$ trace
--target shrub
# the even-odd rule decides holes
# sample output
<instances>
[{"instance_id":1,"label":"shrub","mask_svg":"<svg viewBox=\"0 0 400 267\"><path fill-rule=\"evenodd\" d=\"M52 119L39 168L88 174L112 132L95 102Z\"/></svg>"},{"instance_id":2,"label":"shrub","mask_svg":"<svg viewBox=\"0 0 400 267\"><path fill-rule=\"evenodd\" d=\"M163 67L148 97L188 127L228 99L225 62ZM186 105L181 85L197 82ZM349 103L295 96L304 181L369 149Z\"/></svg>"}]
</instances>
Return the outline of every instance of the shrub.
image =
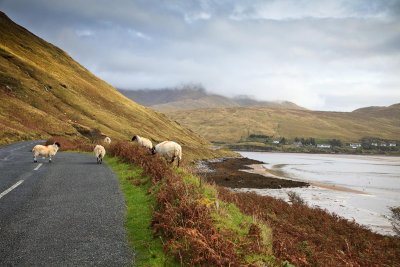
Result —
<instances>
[{"instance_id":1,"label":"shrub","mask_svg":"<svg viewBox=\"0 0 400 267\"><path fill-rule=\"evenodd\" d=\"M306 203L304 199L303 198L302 199L300 195L293 191L289 191L288 193L287 191L287 194L289 198L289 202L290 202L294 205L306 205Z\"/></svg>"},{"instance_id":2,"label":"shrub","mask_svg":"<svg viewBox=\"0 0 400 267\"><path fill-rule=\"evenodd\" d=\"M389 208L392 213L390 220L394 230L397 236L400 236L400 206L396 207L391 207Z\"/></svg>"}]
</instances>

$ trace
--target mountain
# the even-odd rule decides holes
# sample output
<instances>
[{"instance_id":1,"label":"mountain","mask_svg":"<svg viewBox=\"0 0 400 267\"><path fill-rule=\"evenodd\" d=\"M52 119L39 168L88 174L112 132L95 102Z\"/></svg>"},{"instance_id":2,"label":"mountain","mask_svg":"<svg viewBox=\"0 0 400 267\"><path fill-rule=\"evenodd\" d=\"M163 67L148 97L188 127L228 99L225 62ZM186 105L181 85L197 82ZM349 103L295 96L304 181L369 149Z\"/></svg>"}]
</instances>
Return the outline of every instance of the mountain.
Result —
<instances>
[{"instance_id":1,"label":"mountain","mask_svg":"<svg viewBox=\"0 0 400 267\"><path fill-rule=\"evenodd\" d=\"M377 137L392 140L400 140L400 104L396 104L389 107L371 108L360 109L352 112L330 112L303 110L269 108L265 107L241 107L194 110L188 110L183 113L178 111L168 112L166 114L183 125L202 135L210 141L232 143L238 142L242 137L246 137L250 134L260 134L269 136L290 138L301 137L312 137L322 139L331 139L335 138L344 141L356 141L364 137Z\"/></svg>"},{"instance_id":2,"label":"mountain","mask_svg":"<svg viewBox=\"0 0 400 267\"><path fill-rule=\"evenodd\" d=\"M11 21L4 13L0 12L0 136L0 144L10 143L15 141L63 136L80 139L88 139L93 132L100 132L114 139L129 140L135 133L149 138L156 142L171 139L182 144L186 155L193 157L208 157L219 153L209 149L209 143L197 134L181 126L164 115L142 106L125 97L117 90L91 73L59 48L34 35L24 28Z\"/></svg>"},{"instance_id":3,"label":"mountain","mask_svg":"<svg viewBox=\"0 0 400 267\"><path fill-rule=\"evenodd\" d=\"M152 90L127 90L119 89L122 94L135 101L156 110L164 112L170 112L180 110L188 110L214 108L241 107L245 107L258 106L279 108L292 109L305 109L289 101L259 101L246 96L242 96L231 98L215 94L208 93L204 88L194 85L188 85L182 87L173 89L169 88Z\"/></svg>"},{"instance_id":4,"label":"mountain","mask_svg":"<svg viewBox=\"0 0 400 267\"><path fill-rule=\"evenodd\" d=\"M400 103L396 104L387 107L377 106L376 106L361 108L353 111L353 113L359 114L363 114L375 117L390 118L399 118L400 116Z\"/></svg>"}]
</instances>

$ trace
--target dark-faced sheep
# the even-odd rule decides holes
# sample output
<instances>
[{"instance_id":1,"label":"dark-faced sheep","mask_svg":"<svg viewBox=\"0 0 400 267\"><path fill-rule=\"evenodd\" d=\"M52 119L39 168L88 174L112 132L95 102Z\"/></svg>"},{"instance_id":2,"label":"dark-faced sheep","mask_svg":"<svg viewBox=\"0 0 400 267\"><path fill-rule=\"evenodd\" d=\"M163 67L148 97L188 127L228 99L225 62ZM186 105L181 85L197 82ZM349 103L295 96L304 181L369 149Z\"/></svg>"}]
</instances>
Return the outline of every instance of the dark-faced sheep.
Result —
<instances>
[{"instance_id":1,"label":"dark-faced sheep","mask_svg":"<svg viewBox=\"0 0 400 267\"><path fill-rule=\"evenodd\" d=\"M132 141L136 141L139 145L149 148L147 149L152 149L153 147L152 143L149 139L136 135L132 137Z\"/></svg>"},{"instance_id":2,"label":"dark-faced sheep","mask_svg":"<svg viewBox=\"0 0 400 267\"><path fill-rule=\"evenodd\" d=\"M104 138L103 142L108 145L111 143L111 138L107 136L107 137Z\"/></svg>"}]
</instances>

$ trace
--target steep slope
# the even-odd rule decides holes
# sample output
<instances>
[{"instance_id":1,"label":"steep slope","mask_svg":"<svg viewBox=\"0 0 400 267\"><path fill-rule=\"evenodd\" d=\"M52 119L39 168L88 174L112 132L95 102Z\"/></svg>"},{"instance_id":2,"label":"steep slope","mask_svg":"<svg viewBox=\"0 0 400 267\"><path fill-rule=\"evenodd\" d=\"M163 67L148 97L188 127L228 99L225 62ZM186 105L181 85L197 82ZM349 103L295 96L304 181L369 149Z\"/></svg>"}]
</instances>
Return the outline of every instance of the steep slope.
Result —
<instances>
[{"instance_id":1,"label":"steep slope","mask_svg":"<svg viewBox=\"0 0 400 267\"><path fill-rule=\"evenodd\" d=\"M330 112L284 109L277 109L260 107L238 108L229 108L194 110L182 112L168 112L167 114L173 119L190 128L210 140L216 142L236 142L252 133L261 134L270 136L291 138L298 137L310 137L326 139L336 138L345 141L356 141L363 137L381 137L379 138L398 140L399 138L400 128L399 103L386 109L375 110L371 113L364 110L353 112Z\"/></svg>"},{"instance_id":2,"label":"steep slope","mask_svg":"<svg viewBox=\"0 0 400 267\"><path fill-rule=\"evenodd\" d=\"M182 127L162 114L153 111L135 103L121 94L114 88L92 74L60 49L36 36L10 20L4 13L0 13L0 79L0 144L23 139L46 138L53 136L69 136L73 138L85 138L92 132L97 130L115 139L129 140L134 133L151 138L154 142L170 139L175 140L183 145L186 153L196 157L206 157L216 153L208 149L209 143L198 135Z\"/></svg>"},{"instance_id":3,"label":"steep slope","mask_svg":"<svg viewBox=\"0 0 400 267\"><path fill-rule=\"evenodd\" d=\"M216 108L245 107L260 106L273 108L296 109L304 110L305 109L289 101L260 101L244 96L232 98L206 92L203 88L189 85L180 88L174 89L142 90L125 90L119 89L122 94L135 101L156 110L164 112L169 112L181 110L188 110L201 109Z\"/></svg>"}]
</instances>

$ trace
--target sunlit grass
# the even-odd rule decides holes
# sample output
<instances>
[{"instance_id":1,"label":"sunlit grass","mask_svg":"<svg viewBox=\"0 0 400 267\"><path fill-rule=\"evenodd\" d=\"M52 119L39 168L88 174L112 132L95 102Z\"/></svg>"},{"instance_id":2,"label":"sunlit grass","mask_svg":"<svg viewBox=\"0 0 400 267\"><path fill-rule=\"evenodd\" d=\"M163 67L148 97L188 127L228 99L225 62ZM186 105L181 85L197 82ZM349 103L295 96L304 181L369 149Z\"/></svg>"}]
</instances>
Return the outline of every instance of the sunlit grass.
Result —
<instances>
[{"instance_id":1,"label":"sunlit grass","mask_svg":"<svg viewBox=\"0 0 400 267\"><path fill-rule=\"evenodd\" d=\"M148 177L142 175L143 170L130 164L124 163L115 157L106 157L105 161L117 175L120 183L120 186L124 194L127 208L125 226L128 232L129 243L133 250L135 255L135 266L179 266L173 259L164 254L161 239L154 237L151 227L151 222L155 201L155 195L147 193L151 183Z\"/></svg>"}]
</instances>

